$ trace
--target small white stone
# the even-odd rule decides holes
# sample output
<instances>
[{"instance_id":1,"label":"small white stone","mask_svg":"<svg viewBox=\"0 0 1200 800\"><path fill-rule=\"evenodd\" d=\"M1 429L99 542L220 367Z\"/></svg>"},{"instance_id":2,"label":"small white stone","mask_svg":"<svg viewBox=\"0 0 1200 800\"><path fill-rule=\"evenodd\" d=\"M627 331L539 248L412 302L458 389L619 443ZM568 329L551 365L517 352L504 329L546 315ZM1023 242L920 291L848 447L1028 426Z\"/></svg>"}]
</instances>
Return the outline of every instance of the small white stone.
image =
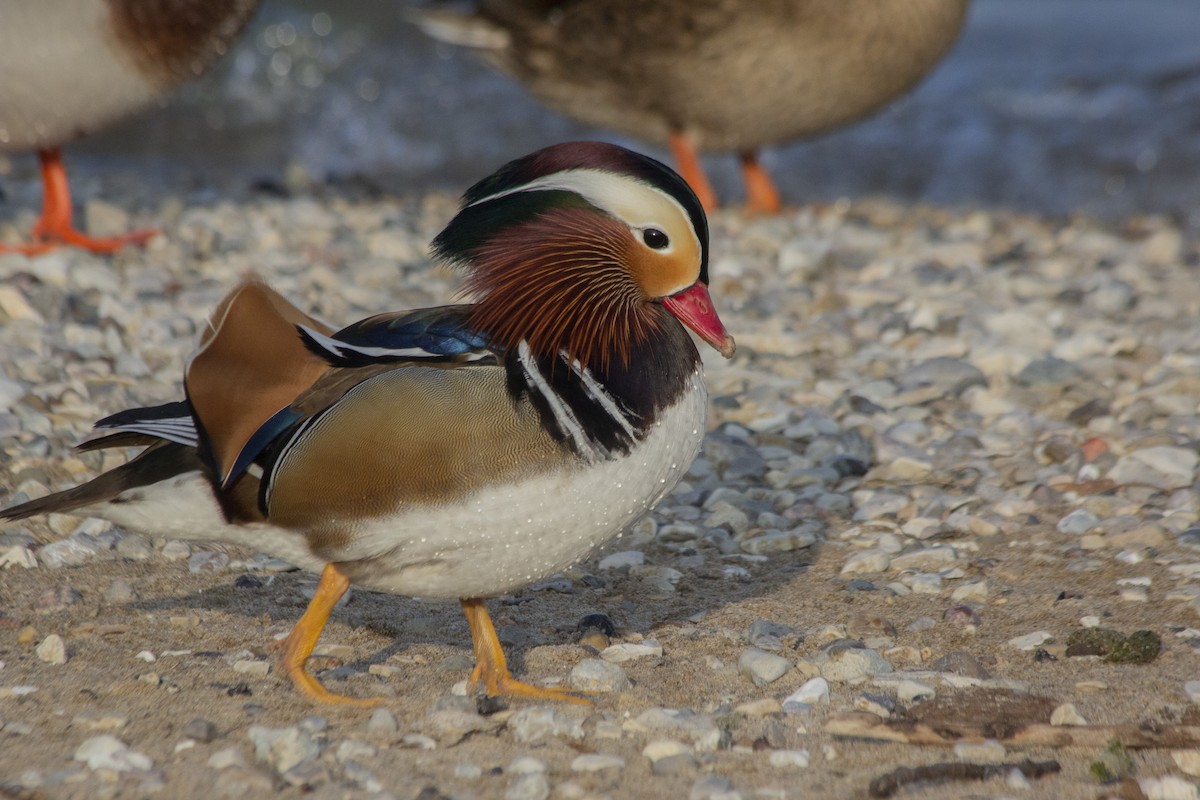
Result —
<instances>
[{"instance_id":1,"label":"small white stone","mask_svg":"<svg viewBox=\"0 0 1200 800\"><path fill-rule=\"evenodd\" d=\"M621 663L636 659L650 657L661 657L663 653L662 647L656 640L648 639L638 643L621 643L612 645L601 651L600 658L611 663Z\"/></svg>"},{"instance_id":2,"label":"small white stone","mask_svg":"<svg viewBox=\"0 0 1200 800\"><path fill-rule=\"evenodd\" d=\"M1081 627L1090 628L1100 627L1102 620L1098 615L1086 615L1080 618Z\"/></svg>"},{"instance_id":3,"label":"small white stone","mask_svg":"<svg viewBox=\"0 0 1200 800\"><path fill-rule=\"evenodd\" d=\"M602 559L598 565L598 570L606 570L645 565L645 555L642 551L632 550L610 554Z\"/></svg>"},{"instance_id":4,"label":"small white stone","mask_svg":"<svg viewBox=\"0 0 1200 800\"><path fill-rule=\"evenodd\" d=\"M908 580L908 585L914 594L939 594L942 589L942 579L940 575L932 573L920 573L911 576Z\"/></svg>"},{"instance_id":5,"label":"small white stone","mask_svg":"<svg viewBox=\"0 0 1200 800\"><path fill-rule=\"evenodd\" d=\"M1183 773L1193 776L1200 776L1200 750L1176 750L1171 753L1172 759Z\"/></svg>"},{"instance_id":6,"label":"small white stone","mask_svg":"<svg viewBox=\"0 0 1200 800\"><path fill-rule=\"evenodd\" d=\"M66 664L67 659L66 644L58 634L50 634L36 647L35 652L39 659L47 664L58 665Z\"/></svg>"},{"instance_id":7,"label":"small white stone","mask_svg":"<svg viewBox=\"0 0 1200 800\"><path fill-rule=\"evenodd\" d=\"M655 740L648 743L643 749L642 754L653 763L664 758L680 755L691 755L693 752L692 748L680 742L673 740Z\"/></svg>"},{"instance_id":8,"label":"small white stone","mask_svg":"<svg viewBox=\"0 0 1200 800\"><path fill-rule=\"evenodd\" d=\"M1009 645L1023 651L1030 651L1034 650L1053 639L1053 635L1048 631L1038 631L1016 637L1008 641Z\"/></svg>"},{"instance_id":9,"label":"small white stone","mask_svg":"<svg viewBox=\"0 0 1200 800\"><path fill-rule=\"evenodd\" d=\"M270 672L271 666L270 661L250 659L238 659L232 665L233 671L243 674L260 677L266 676Z\"/></svg>"},{"instance_id":10,"label":"small white stone","mask_svg":"<svg viewBox=\"0 0 1200 800\"><path fill-rule=\"evenodd\" d=\"M982 742L959 742L954 745L953 750L955 757L964 762L986 764L1003 762L1007 755L1006 748L995 739L987 739Z\"/></svg>"},{"instance_id":11,"label":"small white stone","mask_svg":"<svg viewBox=\"0 0 1200 800\"><path fill-rule=\"evenodd\" d=\"M108 769L119 772L151 770L153 762L148 756L132 750L116 737L106 734L89 738L79 745L73 756L74 760L85 762L90 769Z\"/></svg>"},{"instance_id":12,"label":"small white stone","mask_svg":"<svg viewBox=\"0 0 1200 800\"><path fill-rule=\"evenodd\" d=\"M883 549L866 549L853 554L846 560L841 570L841 574L845 575L852 574L863 574L880 573L887 570L892 559Z\"/></svg>"},{"instance_id":13,"label":"small white stone","mask_svg":"<svg viewBox=\"0 0 1200 800\"><path fill-rule=\"evenodd\" d=\"M568 685L573 689L591 692L609 693L622 691L630 687L630 682L624 670L619 665L598 659L585 659L577 664L572 670L568 678Z\"/></svg>"},{"instance_id":14,"label":"small white stone","mask_svg":"<svg viewBox=\"0 0 1200 800\"><path fill-rule=\"evenodd\" d=\"M810 759L808 750L775 750L770 753L769 762L773 767L782 768L798 768L803 769L809 766Z\"/></svg>"},{"instance_id":15,"label":"small white stone","mask_svg":"<svg viewBox=\"0 0 1200 800\"><path fill-rule=\"evenodd\" d=\"M1174 776L1165 776L1161 777L1139 778L1138 785L1148 800L1199 800L1200 792L1195 784Z\"/></svg>"},{"instance_id":16,"label":"small white stone","mask_svg":"<svg viewBox=\"0 0 1200 800\"><path fill-rule=\"evenodd\" d=\"M951 595L952 602L963 602L969 600L985 600L988 596L989 588L987 580L982 580L977 582L964 584L956 588Z\"/></svg>"},{"instance_id":17,"label":"small white stone","mask_svg":"<svg viewBox=\"0 0 1200 800\"><path fill-rule=\"evenodd\" d=\"M1073 703L1064 703L1055 708L1051 715L1050 722L1051 726L1085 726L1089 723L1079 712Z\"/></svg>"},{"instance_id":18,"label":"small white stone","mask_svg":"<svg viewBox=\"0 0 1200 800\"><path fill-rule=\"evenodd\" d=\"M1196 704L1200 704L1200 680L1186 681L1184 685L1184 690L1190 701Z\"/></svg>"},{"instance_id":19,"label":"small white stone","mask_svg":"<svg viewBox=\"0 0 1200 800\"><path fill-rule=\"evenodd\" d=\"M528 756L521 756L513 760L507 769L507 773L520 775L533 774L542 774L546 772L548 768L546 762L536 758Z\"/></svg>"},{"instance_id":20,"label":"small white stone","mask_svg":"<svg viewBox=\"0 0 1200 800\"><path fill-rule=\"evenodd\" d=\"M210 768L221 770L230 767L247 767L247 759L240 747L231 746L214 752L208 759L207 764Z\"/></svg>"},{"instance_id":21,"label":"small white stone","mask_svg":"<svg viewBox=\"0 0 1200 800\"><path fill-rule=\"evenodd\" d=\"M913 679L902 679L895 687L898 701L905 704L910 704L916 701L936 697L936 690L933 685Z\"/></svg>"},{"instance_id":22,"label":"small white stone","mask_svg":"<svg viewBox=\"0 0 1200 800\"><path fill-rule=\"evenodd\" d=\"M607 769L622 769L625 765L625 759L619 756L610 754L593 753L579 755L571 762L571 770L578 772L595 772Z\"/></svg>"},{"instance_id":23,"label":"small white stone","mask_svg":"<svg viewBox=\"0 0 1200 800\"><path fill-rule=\"evenodd\" d=\"M752 680L755 685L761 687L771 683L778 679L788 672L793 666L792 662L784 657L755 648L748 648L741 653L738 663L739 672Z\"/></svg>"},{"instance_id":24,"label":"small white stone","mask_svg":"<svg viewBox=\"0 0 1200 800\"><path fill-rule=\"evenodd\" d=\"M795 713L805 711L812 706L820 704L828 704L830 700L830 687L828 681L822 677L816 677L809 680L783 701L782 707L785 712Z\"/></svg>"},{"instance_id":25,"label":"small white stone","mask_svg":"<svg viewBox=\"0 0 1200 800\"><path fill-rule=\"evenodd\" d=\"M6 569L16 566L26 569L32 569L37 567L37 560L33 552L24 546L20 545L16 545L3 552L0 556L0 569Z\"/></svg>"},{"instance_id":26,"label":"small white stone","mask_svg":"<svg viewBox=\"0 0 1200 800\"><path fill-rule=\"evenodd\" d=\"M184 560L190 557L192 551L190 546L185 542L178 540L171 540L164 545L161 551L162 558L172 561Z\"/></svg>"},{"instance_id":27,"label":"small white stone","mask_svg":"<svg viewBox=\"0 0 1200 800\"><path fill-rule=\"evenodd\" d=\"M1133 451L1119 458L1108 474L1109 478L1119 484L1148 484L1156 488L1166 490L1186 488L1195 482L1196 470L1200 457L1195 451L1184 447L1156 446Z\"/></svg>"}]
</instances>

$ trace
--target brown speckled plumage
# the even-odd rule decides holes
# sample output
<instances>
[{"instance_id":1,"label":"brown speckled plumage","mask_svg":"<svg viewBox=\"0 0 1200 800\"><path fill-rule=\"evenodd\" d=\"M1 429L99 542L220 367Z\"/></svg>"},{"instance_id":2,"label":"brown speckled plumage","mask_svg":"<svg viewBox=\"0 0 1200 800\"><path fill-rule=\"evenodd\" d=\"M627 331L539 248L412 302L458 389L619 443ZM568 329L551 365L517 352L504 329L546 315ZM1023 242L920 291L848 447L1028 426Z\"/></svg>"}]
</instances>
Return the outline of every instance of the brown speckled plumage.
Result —
<instances>
[{"instance_id":1,"label":"brown speckled plumage","mask_svg":"<svg viewBox=\"0 0 1200 800\"><path fill-rule=\"evenodd\" d=\"M259 0L105 0L109 8L112 30L121 46L120 50L131 58L138 68L166 89L197 76L216 58L224 54L230 43L246 25L258 5Z\"/></svg>"},{"instance_id":2,"label":"brown speckled plumage","mask_svg":"<svg viewBox=\"0 0 1200 800\"><path fill-rule=\"evenodd\" d=\"M913 86L948 50L963 23L967 0L725 0L701 3L687 0L569 0L565 2L484 0L478 15L507 33L508 46L483 52L499 68L521 81L544 103L579 120L662 143L673 132L686 132L700 149L743 151L800 137L816 135L865 116Z\"/></svg>"}]
</instances>

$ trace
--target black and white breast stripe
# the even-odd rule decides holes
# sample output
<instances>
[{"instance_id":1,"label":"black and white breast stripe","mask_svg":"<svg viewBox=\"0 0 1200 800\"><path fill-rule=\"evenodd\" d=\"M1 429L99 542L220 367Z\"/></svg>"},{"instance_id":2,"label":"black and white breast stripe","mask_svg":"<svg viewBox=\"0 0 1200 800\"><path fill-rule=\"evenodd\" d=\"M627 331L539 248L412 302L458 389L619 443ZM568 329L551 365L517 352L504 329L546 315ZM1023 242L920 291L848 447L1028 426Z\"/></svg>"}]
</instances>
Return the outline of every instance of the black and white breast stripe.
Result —
<instances>
[{"instance_id":1,"label":"black and white breast stripe","mask_svg":"<svg viewBox=\"0 0 1200 800\"><path fill-rule=\"evenodd\" d=\"M514 357L506 360L509 390L513 396L527 396L539 414L543 425L549 433L590 464L628 453L647 433L646 421L606 388L591 371L575 360L569 362L564 354L553 360L536 358L527 343L522 340Z\"/></svg>"}]
</instances>

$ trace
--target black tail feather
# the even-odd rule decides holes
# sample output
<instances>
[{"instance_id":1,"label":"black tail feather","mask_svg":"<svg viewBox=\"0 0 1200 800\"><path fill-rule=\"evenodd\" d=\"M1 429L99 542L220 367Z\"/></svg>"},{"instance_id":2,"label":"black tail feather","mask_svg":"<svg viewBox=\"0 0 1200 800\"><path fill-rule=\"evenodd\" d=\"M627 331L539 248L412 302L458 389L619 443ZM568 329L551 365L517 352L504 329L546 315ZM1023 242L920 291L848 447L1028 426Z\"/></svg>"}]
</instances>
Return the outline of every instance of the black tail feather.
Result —
<instances>
[{"instance_id":1,"label":"black tail feather","mask_svg":"<svg viewBox=\"0 0 1200 800\"><path fill-rule=\"evenodd\" d=\"M126 491L159 482L174 476L204 469L194 448L170 442L158 441L129 462L105 473L81 485L1 510L0 519L12 521L52 513L63 513L111 501Z\"/></svg>"}]
</instances>

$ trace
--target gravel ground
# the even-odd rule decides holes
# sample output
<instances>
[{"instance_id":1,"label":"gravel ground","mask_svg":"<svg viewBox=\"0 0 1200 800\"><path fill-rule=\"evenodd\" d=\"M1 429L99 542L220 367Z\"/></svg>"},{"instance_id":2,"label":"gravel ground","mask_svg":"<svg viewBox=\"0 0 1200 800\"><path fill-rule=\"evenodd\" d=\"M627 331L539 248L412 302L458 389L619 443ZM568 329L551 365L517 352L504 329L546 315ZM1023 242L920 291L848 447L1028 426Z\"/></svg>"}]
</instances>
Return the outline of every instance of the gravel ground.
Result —
<instances>
[{"instance_id":1,"label":"gravel ground","mask_svg":"<svg viewBox=\"0 0 1200 800\"><path fill-rule=\"evenodd\" d=\"M901 790L900 796L945 797L1197 797L1200 743L1193 738L1200 679L1200 502L1194 489L1200 444L1200 295L1194 288L1200 241L1158 216L1109 224L859 201L799 208L777 219L747 220L731 210L714 217L713 294L740 349L732 362L708 359L712 414L704 454L654 515L569 572L490 604L518 675L600 691L594 708L525 704L480 709L460 693L471 662L468 630L456 605L356 591L333 616L314 664L335 691L388 698L377 712L310 707L272 669L270 644L296 620L316 579L251 551L198 549L64 516L7 526L0 539L0 797L281 796L403 798L730 798L866 797L871 780L905 766L1057 760L1060 771L1038 779L1002 767L981 784L955 768L949 781ZM97 232L153 223L167 235L108 260L72 251L0 259L0 505L78 482L124 457L67 450L103 414L177 398L181 366L209 309L242 272L255 269L303 307L339 324L387 309L443 303L454 295L458 276L428 263L424 246L455 210L451 196L361 202L317 191L196 207L175 199L133 219L107 203L88 202L88 226ZM954 711L979 734L952 747L844 738L847 711L860 723L949 732ZM1138 737L1175 730L1177 747L1136 749ZM1044 735L1051 722L1086 743L1062 747ZM0 224L0 237L13 238L32 221L28 215ZM1017 740L1030 724L1044 733L1032 747ZM1006 702L1027 709L1014 720L995 710Z\"/></svg>"}]
</instances>

